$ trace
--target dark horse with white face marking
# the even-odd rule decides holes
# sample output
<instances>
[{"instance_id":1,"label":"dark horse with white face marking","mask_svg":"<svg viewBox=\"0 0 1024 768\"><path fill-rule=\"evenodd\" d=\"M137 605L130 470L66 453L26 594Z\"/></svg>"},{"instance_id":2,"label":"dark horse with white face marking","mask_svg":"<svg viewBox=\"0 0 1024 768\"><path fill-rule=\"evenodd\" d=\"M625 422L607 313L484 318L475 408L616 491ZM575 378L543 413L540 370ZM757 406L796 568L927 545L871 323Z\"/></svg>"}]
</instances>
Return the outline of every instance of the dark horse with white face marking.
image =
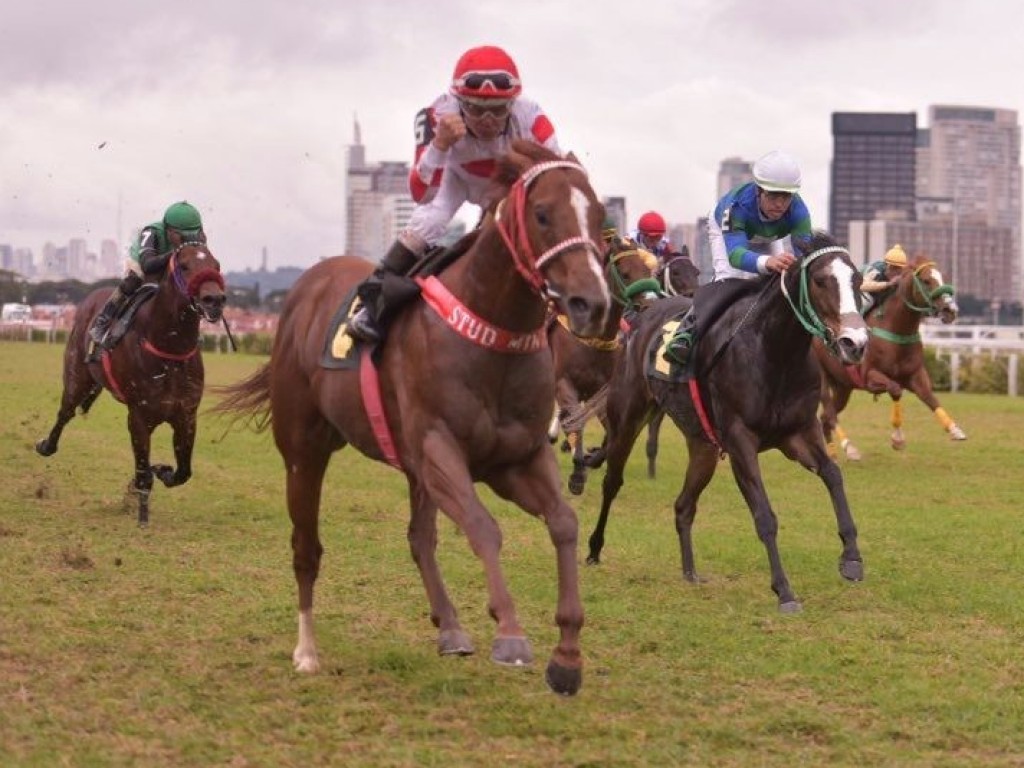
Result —
<instances>
[{"instance_id":1,"label":"dark horse with white face marking","mask_svg":"<svg viewBox=\"0 0 1024 768\"><path fill-rule=\"evenodd\" d=\"M200 320L220 321L226 299L220 265L204 243L187 242L176 247L152 297L138 311L131 326L119 345L103 354L98 362L85 363L89 344L88 329L110 294L110 289L95 290L80 303L64 354L63 393L57 419L48 436L36 443L36 451L45 457L57 452L60 435L79 407L85 414L105 388L128 407L128 426L135 458L135 475L132 487L139 497L138 520L142 527L148 523L150 494L155 476L169 487L184 484L192 474L191 459L196 433L197 411L204 389L204 372L200 346ZM150 464L151 434L162 422L171 424L176 466Z\"/></svg>"},{"instance_id":2,"label":"dark horse with white face marking","mask_svg":"<svg viewBox=\"0 0 1024 768\"><path fill-rule=\"evenodd\" d=\"M600 518L590 539L589 563L599 563L610 506L623 483L623 468L641 427L657 407L663 408L686 436L689 458L684 485L675 503L675 522L680 544L684 579L697 581L691 534L698 498L711 479L722 454L728 455L736 482L750 509L757 533L768 553L772 587L784 613L801 609L782 566L776 540L778 525L761 477L757 454L774 447L821 477L829 492L843 545L839 566L842 576L854 581L864 577L856 528L848 506L840 470L827 453L816 415L820 388L820 372L811 347L811 338L820 336L846 361L858 360L867 341L867 329L857 309L856 293L862 280L846 252L824 233L817 233L802 259L783 276L754 281L729 280L704 286L696 292L697 317L709 318L724 306L712 324L702 333L694 354L696 377L688 384L648 376L648 361L667 334L662 325L690 303L682 297L657 302L641 319L607 390L608 455ZM578 415L585 420L601 405L597 397Z\"/></svg>"},{"instance_id":3,"label":"dark horse with white face marking","mask_svg":"<svg viewBox=\"0 0 1024 768\"><path fill-rule=\"evenodd\" d=\"M483 562L489 594L488 609L498 624L491 657L500 664L519 665L532 662L533 652L521 626L499 562L502 539L499 527L474 490L478 481L545 522L555 549L558 579L557 623L561 634L547 667L547 682L556 693L575 694L582 682L580 635L584 617L578 587L576 514L562 496L559 466L546 434L554 395L553 360L544 340L548 301L553 300L578 335L596 335L606 322L610 299L601 264L601 228L605 212L581 168L529 142L515 141L509 154L499 159L495 180L502 203L484 220L467 251L437 277L422 282L426 302L416 300L393 322L378 365L381 410L373 420L366 413L359 380L368 373L369 351L363 350L358 369L325 369L319 361L333 313L353 287L371 271L371 264L353 257L337 257L316 263L291 289L282 314L270 362L249 379L227 388L228 397L217 410L268 419L287 471L287 504L292 523L293 564L299 596L298 642L292 657L297 671L316 672L320 665L314 634L313 593L320 565L319 508L323 476L333 453L349 444L369 457L396 465L408 480L411 514L407 538L425 587L441 654L469 654L474 649L448 596L436 558L438 509L443 510L464 532L473 551Z\"/></svg>"}]
</instances>

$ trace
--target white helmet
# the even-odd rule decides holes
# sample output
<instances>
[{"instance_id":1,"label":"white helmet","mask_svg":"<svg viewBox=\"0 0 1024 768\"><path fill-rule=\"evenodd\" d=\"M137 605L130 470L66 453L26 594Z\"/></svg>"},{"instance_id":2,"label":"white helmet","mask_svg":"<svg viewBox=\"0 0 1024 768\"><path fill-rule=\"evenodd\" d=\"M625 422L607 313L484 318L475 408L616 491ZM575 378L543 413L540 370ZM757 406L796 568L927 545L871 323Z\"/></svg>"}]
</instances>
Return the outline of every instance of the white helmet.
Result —
<instances>
[{"instance_id":1,"label":"white helmet","mask_svg":"<svg viewBox=\"0 0 1024 768\"><path fill-rule=\"evenodd\" d=\"M764 155L755 162L752 169L753 176L756 183L761 189L772 192L794 193L798 191L802 180L800 170L796 161L793 157L782 151L774 150Z\"/></svg>"}]
</instances>

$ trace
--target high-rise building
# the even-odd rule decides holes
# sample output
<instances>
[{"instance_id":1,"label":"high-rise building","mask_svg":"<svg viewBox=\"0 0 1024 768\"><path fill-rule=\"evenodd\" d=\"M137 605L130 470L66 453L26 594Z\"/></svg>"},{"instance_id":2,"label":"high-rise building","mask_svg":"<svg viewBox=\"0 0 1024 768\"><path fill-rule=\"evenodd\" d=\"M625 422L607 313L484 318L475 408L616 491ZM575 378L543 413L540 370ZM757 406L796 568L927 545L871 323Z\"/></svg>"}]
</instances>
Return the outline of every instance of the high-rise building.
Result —
<instances>
[{"instance_id":1,"label":"high-rise building","mask_svg":"<svg viewBox=\"0 0 1024 768\"><path fill-rule=\"evenodd\" d=\"M926 148L927 164L918 181L920 197L951 201L951 234L956 240L951 269L956 289L979 297L994 297L993 290L998 290L1002 299L1020 300L1024 267L1021 250L1022 202L1021 132L1017 111L989 107L934 105L929 107L929 127L922 142ZM987 233L986 229L1008 229L1010 241L995 233Z\"/></svg>"},{"instance_id":2,"label":"high-rise building","mask_svg":"<svg viewBox=\"0 0 1024 768\"><path fill-rule=\"evenodd\" d=\"M830 177L829 230L839 243L849 244L849 222L853 220L871 220L879 217L881 211L885 217L913 220L915 213L915 177L917 130L915 113L832 113L833 156Z\"/></svg>"},{"instance_id":3,"label":"high-rise building","mask_svg":"<svg viewBox=\"0 0 1024 768\"><path fill-rule=\"evenodd\" d=\"M378 262L408 222L415 205L408 190L409 164L393 161L370 164L366 162L359 124L357 120L354 124L354 143L348 147L348 164L346 180L346 253Z\"/></svg>"},{"instance_id":4,"label":"high-rise building","mask_svg":"<svg viewBox=\"0 0 1024 768\"><path fill-rule=\"evenodd\" d=\"M915 151L915 197L912 211L872 193L862 201L861 214L846 221L846 239L855 260L863 263L880 259L888 247L898 242L912 255L923 255L937 262L958 293L998 302L1020 302L1024 269L1021 248L1021 176L1020 131L1016 111L984 107L936 105L929 108L930 127L918 131ZM835 169L840 163L833 161L833 204L838 196ZM891 161L900 165L906 161L902 158Z\"/></svg>"},{"instance_id":5,"label":"high-rise building","mask_svg":"<svg viewBox=\"0 0 1024 768\"><path fill-rule=\"evenodd\" d=\"M714 203L708 207L708 211L727 193L735 188L753 180L752 169L752 161L744 160L738 157L730 157L721 161L717 179L717 193Z\"/></svg>"}]
</instances>

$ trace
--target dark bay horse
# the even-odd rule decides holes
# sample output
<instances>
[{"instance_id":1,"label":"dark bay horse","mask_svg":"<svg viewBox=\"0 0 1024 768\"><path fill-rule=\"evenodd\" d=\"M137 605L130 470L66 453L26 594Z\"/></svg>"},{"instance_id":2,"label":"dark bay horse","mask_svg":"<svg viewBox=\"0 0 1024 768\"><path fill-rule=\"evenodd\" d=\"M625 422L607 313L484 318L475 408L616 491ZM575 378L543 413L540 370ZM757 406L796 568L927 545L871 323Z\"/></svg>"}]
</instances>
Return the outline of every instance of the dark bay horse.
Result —
<instances>
[{"instance_id":1,"label":"dark bay horse","mask_svg":"<svg viewBox=\"0 0 1024 768\"><path fill-rule=\"evenodd\" d=\"M468 654L475 650L446 591L436 557L437 513L440 508L461 528L484 567L489 595L488 610L498 625L491 656L499 664L519 665L531 662L534 655L521 625L499 561L503 535L473 485L480 482L545 522L555 549L558 579L557 621L561 636L547 667L546 682L559 694L575 694L582 682L581 629L584 617L578 586L576 514L562 496L559 466L546 434L554 395L554 362L545 342L547 306L553 300L577 335L597 335L606 324L611 297L602 270L601 227L605 213L581 167L529 142L517 141L498 162L494 178L498 195L505 195L493 215L486 216L467 251L437 277L423 282L427 302L415 301L393 322L377 368L381 408L365 406L359 378L370 378L370 350L361 349L358 369L321 368L321 354L332 316L355 285L371 271L371 264L349 255L321 261L303 274L287 296L269 363L250 378L227 388L228 396L216 410L257 418L257 424L270 425L286 468L287 504L292 524L293 565L299 596L298 641L292 657L297 671L316 672L320 666L314 634L313 598L322 552L318 522L322 480L332 454L348 444L375 460L388 460L405 474L410 492L409 545L425 586L441 655Z\"/></svg>"},{"instance_id":2,"label":"dark bay horse","mask_svg":"<svg viewBox=\"0 0 1024 768\"><path fill-rule=\"evenodd\" d=\"M658 302L643 315L611 380L605 398L609 438L600 517L591 537L588 562L599 563L610 507L623 483L623 468L643 424L656 408L662 408L685 435L689 456L684 485L675 502L675 523L680 545L684 579L698 581L692 546L692 527L700 494L711 480L721 456L728 454L734 478L753 516L756 531L767 551L771 572L771 585L783 613L801 609L783 569L776 541L778 523L763 484L757 454L774 447L822 478L831 499L843 545L839 563L840 574L851 581L864 578L854 521L847 502L841 472L827 452L817 417L821 375L811 347L811 337L822 337L845 361L857 360L867 342L867 329L858 311L857 294L862 279L845 251L824 233L817 233L800 261L784 275L760 280L727 280L702 286L695 296L698 318L718 317L701 334L694 352L695 375L687 384L650 370L671 373L661 362L661 348L673 332L662 326L689 306L689 299L677 297ZM597 396L577 416L585 420L602 405Z\"/></svg>"},{"instance_id":3,"label":"dark bay horse","mask_svg":"<svg viewBox=\"0 0 1024 768\"><path fill-rule=\"evenodd\" d=\"M692 297L698 288L700 271L690 258L688 248L684 245L681 251L670 253L662 262L655 276L661 285L664 294L668 296L680 295ZM647 430L647 438L645 448L648 461L648 477L652 479L656 478L656 468L660 430L665 415L663 411L657 410L650 419Z\"/></svg>"},{"instance_id":4,"label":"dark bay horse","mask_svg":"<svg viewBox=\"0 0 1024 768\"><path fill-rule=\"evenodd\" d=\"M583 338L569 330L565 316L555 315L548 324L548 343L554 359L556 383L556 408L550 431L551 439L557 439L561 416L570 413L607 383L622 346L624 314L633 315L659 296L659 286L652 276L657 263L654 256L629 239L615 238L610 244L606 258L605 272L613 301L606 323L597 336ZM573 469L568 481L569 491L577 495L583 492L587 470L583 434L582 430L567 432L563 450L572 451Z\"/></svg>"},{"instance_id":5,"label":"dark bay horse","mask_svg":"<svg viewBox=\"0 0 1024 768\"><path fill-rule=\"evenodd\" d=\"M176 246L158 284L141 288L155 293L138 311L130 328L118 346L104 353L98 362L85 363L89 345L88 329L112 290L103 288L90 293L78 307L64 353L63 392L56 421L48 436L35 444L38 453L47 457L57 452L60 435L79 407L85 414L105 388L128 407L128 424L136 469L131 487L138 496L138 525L148 525L150 496L154 475L168 487L181 485L190 478L198 408L204 389L204 372L200 344L200 319L215 322L221 320L226 299L220 265L204 243L188 242ZM176 468L162 464L150 465L151 435L162 422L172 425Z\"/></svg>"},{"instance_id":6,"label":"dark bay horse","mask_svg":"<svg viewBox=\"0 0 1024 768\"><path fill-rule=\"evenodd\" d=\"M934 262L919 256L904 269L893 290L867 317L870 337L866 352L858 366L845 366L821 348L815 349L823 371L821 424L830 450L835 455L834 438L838 439L848 459L859 460L862 455L838 424L838 416L847 405L854 389L863 389L875 395L887 393L893 401L891 445L895 449L905 448L905 437L902 430L902 393L907 388L927 405L953 440L965 440L967 436L942 407L933 392L925 363L919 327L924 317L938 316L943 323L953 323L959 314L953 287L945 283L941 272Z\"/></svg>"},{"instance_id":7,"label":"dark bay horse","mask_svg":"<svg viewBox=\"0 0 1024 768\"><path fill-rule=\"evenodd\" d=\"M685 245L681 251L668 253L661 262L655 272L655 278L659 283L664 294L669 296L676 295L692 296L698 287L700 270L689 257L689 250Z\"/></svg>"}]
</instances>

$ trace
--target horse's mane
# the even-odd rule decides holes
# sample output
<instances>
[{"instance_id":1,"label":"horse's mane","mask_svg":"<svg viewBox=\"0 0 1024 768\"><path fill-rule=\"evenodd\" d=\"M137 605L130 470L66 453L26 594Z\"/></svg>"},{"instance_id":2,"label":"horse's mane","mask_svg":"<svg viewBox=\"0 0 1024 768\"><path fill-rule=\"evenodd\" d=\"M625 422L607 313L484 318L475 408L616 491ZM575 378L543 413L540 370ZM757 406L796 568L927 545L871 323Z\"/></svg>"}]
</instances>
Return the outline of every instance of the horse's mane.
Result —
<instances>
[{"instance_id":1,"label":"horse's mane","mask_svg":"<svg viewBox=\"0 0 1024 768\"><path fill-rule=\"evenodd\" d=\"M506 195L513 184L526 169L537 163L548 161L554 161L564 159L550 150L532 141L524 139L517 139L512 141L510 149L497 159L496 166L491 178L490 198L494 200L500 199Z\"/></svg>"},{"instance_id":2,"label":"horse's mane","mask_svg":"<svg viewBox=\"0 0 1024 768\"><path fill-rule=\"evenodd\" d=\"M811 235L809 241L795 241L795 246L799 252L800 257L804 257L822 248L840 245L829 232L822 230L814 230Z\"/></svg>"}]
</instances>

